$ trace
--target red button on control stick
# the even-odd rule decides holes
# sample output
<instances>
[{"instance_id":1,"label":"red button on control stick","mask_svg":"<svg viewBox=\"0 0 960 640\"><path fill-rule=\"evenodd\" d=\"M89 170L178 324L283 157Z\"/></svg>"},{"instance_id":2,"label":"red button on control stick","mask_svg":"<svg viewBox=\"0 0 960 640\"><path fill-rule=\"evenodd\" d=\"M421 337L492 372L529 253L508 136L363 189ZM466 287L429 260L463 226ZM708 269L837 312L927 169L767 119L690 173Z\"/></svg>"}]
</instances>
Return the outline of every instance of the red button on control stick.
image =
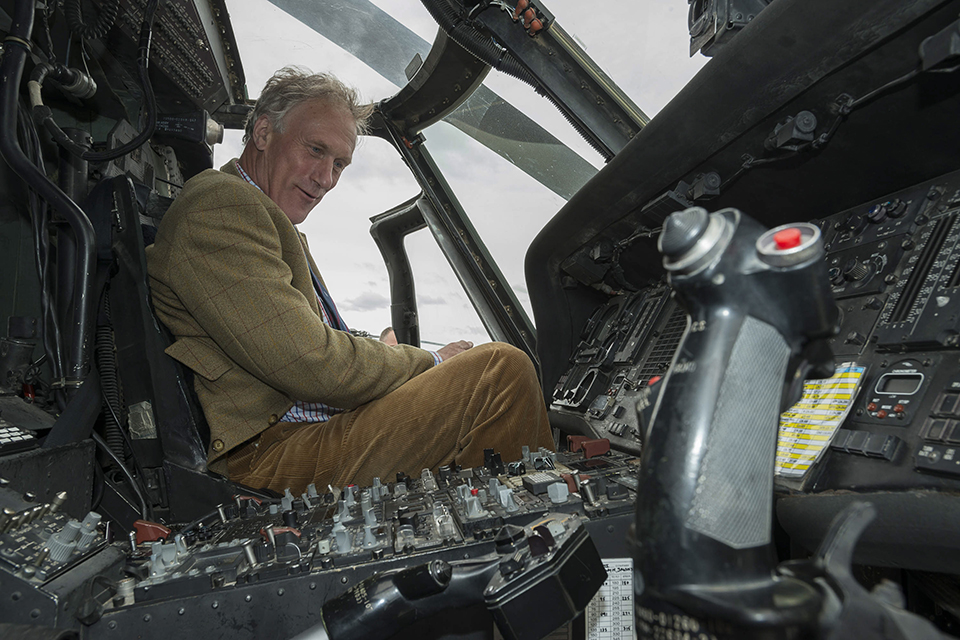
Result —
<instances>
[{"instance_id":1,"label":"red button on control stick","mask_svg":"<svg viewBox=\"0 0 960 640\"><path fill-rule=\"evenodd\" d=\"M799 228L786 228L774 234L773 239L778 249L781 250L791 249L800 245L802 241L802 236Z\"/></svg>"}]
</instances>

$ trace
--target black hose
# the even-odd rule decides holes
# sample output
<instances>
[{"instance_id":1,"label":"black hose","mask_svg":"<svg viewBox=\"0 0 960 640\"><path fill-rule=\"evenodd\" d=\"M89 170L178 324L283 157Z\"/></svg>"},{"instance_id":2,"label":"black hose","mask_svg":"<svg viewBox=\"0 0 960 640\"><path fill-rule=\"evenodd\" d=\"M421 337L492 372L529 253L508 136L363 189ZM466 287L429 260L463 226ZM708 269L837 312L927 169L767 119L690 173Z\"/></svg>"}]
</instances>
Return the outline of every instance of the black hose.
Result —
<instances>
[{"instance_id":1,"label":"black hose","mask_svg":"<svg viewBox=\"0 0 960 640\"><path fill-rule=\"evenodd\" d=\"M59 83L65 92L80 99L89 99L95 95L97 88L96 84L91 77L81 70L44 62L37 64L30 76L30 80L42 86L48 75Z\"/></svg>"},{"instance_id":2,"label":"black hose","mask_svg":"<svg viewBox=\"0 0 960 640\"><path fill-rule=\"evenodd\" d=\"M108 33L115 21L119 11L119 0L109 1L100 5L96 19L93 24L88 24L83 20L81 0L65 0L63 9L68 27L74 34L86 39L94 39L101 38Z\"/></svg>"},{"instance_id":3,"label":"black hose","mask_svg":"<svg viewBox=\"0 0 960 640\"><path fill-rule=\"evenodd\" d=\"M123 156L141 147L155 133L157 118L156 99L149 76L149 57L153 25L160 0L148 0L140 30L138 53L138 74L143 93L143 100L146 120L143 128L133 140L114 149L101 152L93 152L74 142L59 127L53 117L52 109L44 105L36 105L33 109L33 117L38 126L43 126L50 134L56 143L74 154L90 162L106 162Z\"/></svg>"},{"instance_id":4,"label":"black hose","mask_svg":"<svg viewBox=\"0 0 960 640\"><path fill-rule=\"evenodd\" d=\"M74 308L71 328L75 338L69 341L70 349L63 375L70 383L82 381L89 371L92 334L93 311L95 307L94 284L96 239L92 224L78 205L71 200L39 169L25 156L17 140L16 127L18 91L29 49L34 17L34 3L30 0L15 0L10 30L4 41L4 54L0 63L0 154L15 173L68 222L77 240L79 248L74 285L76 304Z\"/></svg>"}]
</instances>

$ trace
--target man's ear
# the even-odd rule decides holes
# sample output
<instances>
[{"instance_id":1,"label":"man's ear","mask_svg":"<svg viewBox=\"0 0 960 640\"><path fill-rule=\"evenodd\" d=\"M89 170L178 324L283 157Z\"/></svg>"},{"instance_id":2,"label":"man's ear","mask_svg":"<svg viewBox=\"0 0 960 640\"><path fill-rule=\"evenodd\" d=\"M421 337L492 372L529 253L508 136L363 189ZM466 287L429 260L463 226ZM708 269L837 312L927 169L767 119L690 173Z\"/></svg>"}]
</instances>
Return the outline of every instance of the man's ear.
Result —
<instances>
[{"instance_id":1,"label":"man's ear","mask_svg":"<svg viewBox=\"0 0 960 640\"><path fill-rule=\"evenodd\" d=\"M261 115L255 122L253 127L251 139L258 150L263 151L266 145L269 135L273 132L273 128L267 115Z\"/></svg>"}]
</instances>

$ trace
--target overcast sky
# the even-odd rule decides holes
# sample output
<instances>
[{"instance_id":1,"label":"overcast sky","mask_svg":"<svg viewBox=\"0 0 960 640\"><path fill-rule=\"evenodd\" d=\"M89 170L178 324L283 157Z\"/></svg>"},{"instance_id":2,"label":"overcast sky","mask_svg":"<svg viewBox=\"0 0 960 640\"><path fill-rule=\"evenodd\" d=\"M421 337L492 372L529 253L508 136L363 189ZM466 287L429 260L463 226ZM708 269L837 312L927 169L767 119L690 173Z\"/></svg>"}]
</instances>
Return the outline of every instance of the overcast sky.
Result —
<instances>
[{"instance_id":1,"label":"overcast sky","mask_svg":"<svg viewBox=\"0 0 960 640\"><path fill-rule=\"evenodd\" d=\"M369 233L369 218L419 193L417 185L392 146L378 139L363 139L338 185L299 227L308 237L313 255L348 325L375 334L390 323L388 276L381 257ZM682 0L613 0L589 4L578 0L545 0L544 4L564 28L649 117L655 115L708 59L688 56L687 3ZM452 126L443 123L425 130L426 144L523 306L531 314L523 274L523 257L533 237L566 201ZM317 71L330 71L359 90L366 100L376 101L395 94L400 88L266 0L227 0L246 78L249 96L256 99L266 79L278 68L293 63ZM422 340L443 344L461 338L482 342L490 340L452 271L427 230L408 236L407 245L416 281ZM494 71L484 82L599 169L603 160L593 152L551 104L520 82ZM438 28L418 0L373 0L375 4L425 40L432 43ZM228 131L224 143L214 150L217 166L240 154L240 134Z\"/></svg>"}]
</instances>

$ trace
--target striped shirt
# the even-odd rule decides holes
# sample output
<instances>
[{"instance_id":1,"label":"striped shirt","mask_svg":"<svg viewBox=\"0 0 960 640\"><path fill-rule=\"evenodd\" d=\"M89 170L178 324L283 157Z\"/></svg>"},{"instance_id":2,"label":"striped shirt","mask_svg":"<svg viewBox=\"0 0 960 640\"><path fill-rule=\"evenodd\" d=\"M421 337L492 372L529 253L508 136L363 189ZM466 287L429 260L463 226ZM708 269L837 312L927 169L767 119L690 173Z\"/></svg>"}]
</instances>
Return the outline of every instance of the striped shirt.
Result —
<instances>
[{"instance_id":1,"label":"striped shirt","mask_svg":"<svg viewBox=\"0 0 960 640\"><path fill-rule=\"evenodd\" d=\"M280 422L325 422L338 413L342 413L344 409L329 406L323 403L295 401L294 406L280 418ZM307 261L324 323L338 330L349 332L349 328L340 315L334 302L322 282L314 271L309 259ZM250 184L262 191L258 185L253 181L237 160L235 166L241 177ZM439 364L442 360L437 352L430 352L433 356L435 365ZM306 258L306 246L303 252Z\"/></svg>"}]
</instances>

